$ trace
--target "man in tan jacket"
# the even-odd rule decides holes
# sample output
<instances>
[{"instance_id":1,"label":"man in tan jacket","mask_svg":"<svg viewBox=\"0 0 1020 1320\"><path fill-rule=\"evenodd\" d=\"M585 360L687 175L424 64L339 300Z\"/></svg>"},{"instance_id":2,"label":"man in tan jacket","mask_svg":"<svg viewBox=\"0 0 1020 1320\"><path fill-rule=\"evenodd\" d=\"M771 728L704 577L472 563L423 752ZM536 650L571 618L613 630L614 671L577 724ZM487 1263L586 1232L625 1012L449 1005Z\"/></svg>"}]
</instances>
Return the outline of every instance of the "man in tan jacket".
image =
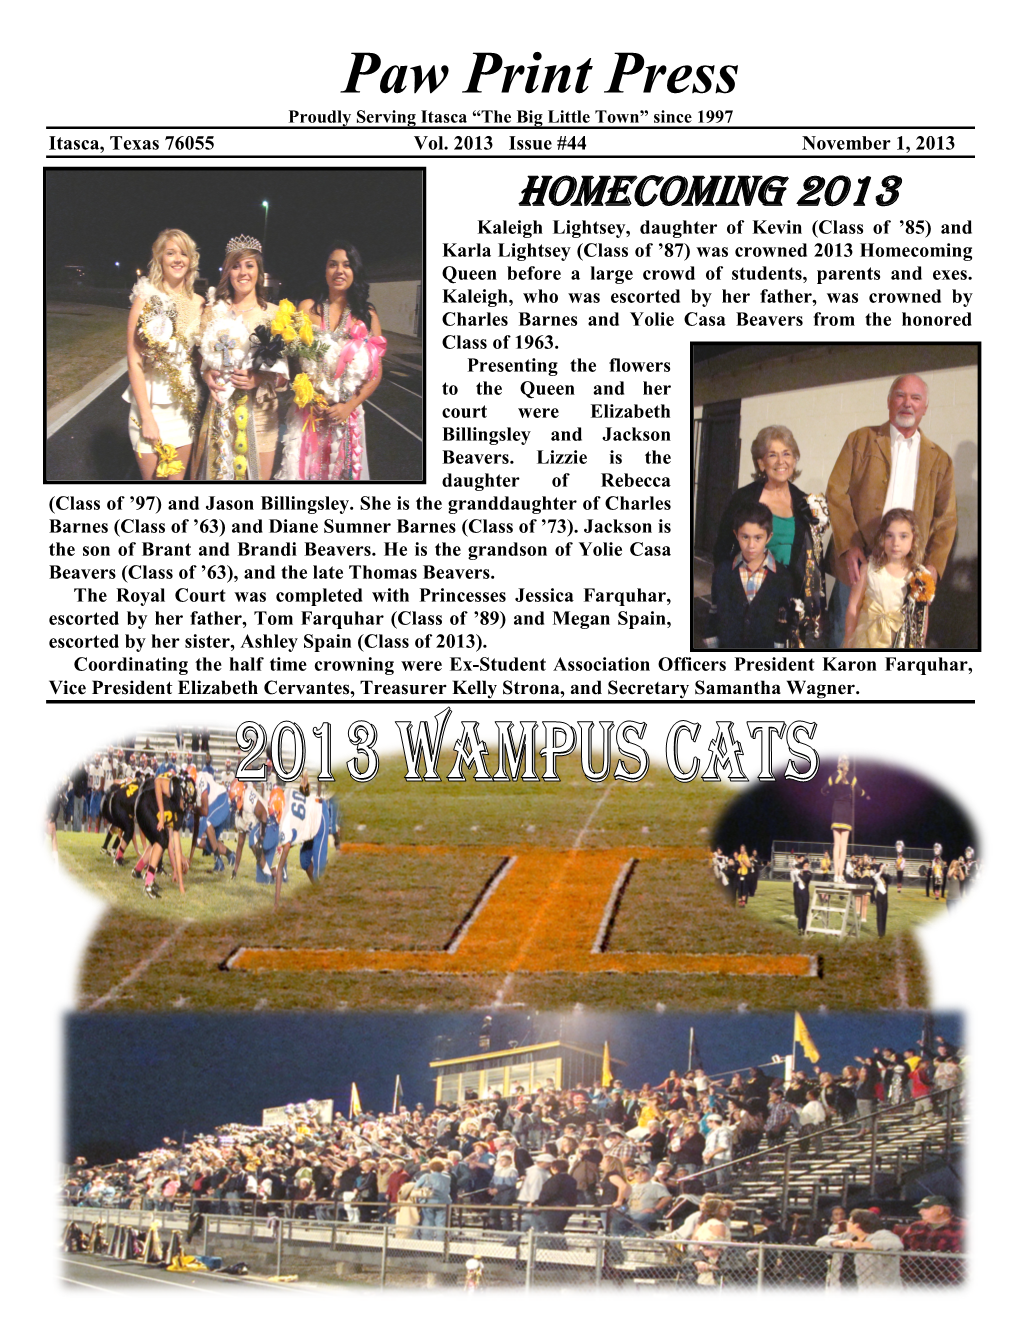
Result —
<instances>
[{"instance_id":1,"label":"man in tan jacket","mask_svg":"<svg viewBox=\"0 0 1020 1320\"><path fill-rule=\"evenodd\" d=\"M910 508L914 512L925 547L924 564L941 579L956 535L957 515L952 458L920 432L920 423L928 408L928 386L919 376L908 374L894 379L887 398L889 421L880 426L862 428L849 435L834 466L826 491L832 532L825 563L825 570L837 578L829 609L834 647L840 647L850 589L865 570L884 511L890 508Z\"/></svg>"}]
</instances>

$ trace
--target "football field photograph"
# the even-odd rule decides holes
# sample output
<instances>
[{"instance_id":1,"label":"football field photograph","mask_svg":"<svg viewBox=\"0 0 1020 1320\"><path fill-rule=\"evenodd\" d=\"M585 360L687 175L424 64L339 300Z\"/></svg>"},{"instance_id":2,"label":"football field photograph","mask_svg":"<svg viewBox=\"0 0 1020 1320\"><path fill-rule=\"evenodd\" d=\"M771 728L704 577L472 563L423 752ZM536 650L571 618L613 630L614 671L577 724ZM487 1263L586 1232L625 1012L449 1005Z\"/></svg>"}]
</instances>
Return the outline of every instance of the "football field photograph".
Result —
<instances>
[{"instance_id":1,"label":"football field photograph","mask_svg":"<svg viewBox=\"0 0 1020 1320\"><path fill-rule=\"evenodd\" d=\"M682 784L657 765L637 782L586 779L578 759L563 758L557 783L407 782L405 762L394 757L366 784L338 777L333 801L337 827L314 881L292 855L279 896L248 848L233 875L236 836L226 832L217 852L195 852L181 888L164 875L158 904L143 895L141 879L100 852L101 835L57 831L58 853L67 872L110 903L83 956L78 1005L79 1011L460 1010L483 1007L620 1010L721 1010L854 1005L863 1010L924 1006L927 994L923 957L908 927L881 941L801 938L794 924L740 921L712 872L712 839L717 823L737 795L726 787L697 780Z\"/></svg>"}]
</instances>

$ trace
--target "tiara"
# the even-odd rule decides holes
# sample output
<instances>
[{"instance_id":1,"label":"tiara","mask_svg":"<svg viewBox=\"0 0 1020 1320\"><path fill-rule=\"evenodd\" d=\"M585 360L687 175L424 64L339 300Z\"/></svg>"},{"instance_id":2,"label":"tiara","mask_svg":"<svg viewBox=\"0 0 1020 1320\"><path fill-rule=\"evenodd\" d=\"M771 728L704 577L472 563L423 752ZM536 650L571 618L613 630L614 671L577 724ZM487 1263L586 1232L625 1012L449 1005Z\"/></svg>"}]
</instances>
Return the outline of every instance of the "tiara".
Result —
<instances>
[{"instance_id":1,"label":"tiara","mask_svg":"<svg viewBox=\"0 0 1020 1320\"><path fill-rule=\"evenodd\" d=\"M262 249L261 244L255 237L242 235L231 239L226 244L225 256L228 257L236 252L248 250L262 254Z\"/></svg>"}]
</instances>

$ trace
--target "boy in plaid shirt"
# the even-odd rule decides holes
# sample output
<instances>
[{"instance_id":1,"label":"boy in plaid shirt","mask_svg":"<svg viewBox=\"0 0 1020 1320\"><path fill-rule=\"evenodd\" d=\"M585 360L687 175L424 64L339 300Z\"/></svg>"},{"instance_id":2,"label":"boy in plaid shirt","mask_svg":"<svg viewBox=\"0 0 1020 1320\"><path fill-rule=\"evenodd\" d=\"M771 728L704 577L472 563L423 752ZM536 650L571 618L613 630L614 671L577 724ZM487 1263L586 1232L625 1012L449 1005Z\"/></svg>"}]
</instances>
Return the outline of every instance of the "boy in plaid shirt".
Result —
<instances>
[{"instance_id":1,"label":"boy in plaid shirt","mask_svg":"<svg viewBox=\"0 0 1020 1320\"><path fill-rule=\"evenodd\" d=\"M772 512L765 504L757 503L736 511L733 528L741 553L730 563L724 562L716 568L713 583L713 593L717 608L719 648L740 651L781 649L784 644L784 626L779 611L788 609L790 600L795 594L794 580L787 566L777 563L768 548L773 529Z\"/></svg>"}]
</instances>

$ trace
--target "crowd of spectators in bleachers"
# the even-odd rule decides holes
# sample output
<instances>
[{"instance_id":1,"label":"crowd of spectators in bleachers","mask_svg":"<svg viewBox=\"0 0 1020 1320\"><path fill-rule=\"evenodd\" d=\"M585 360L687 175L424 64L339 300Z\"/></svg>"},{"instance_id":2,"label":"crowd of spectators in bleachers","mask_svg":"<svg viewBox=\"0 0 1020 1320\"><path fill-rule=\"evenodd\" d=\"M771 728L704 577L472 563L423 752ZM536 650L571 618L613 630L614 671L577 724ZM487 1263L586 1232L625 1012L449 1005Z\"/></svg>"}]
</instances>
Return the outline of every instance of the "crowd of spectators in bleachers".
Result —
<instances>
[{"instance_id":1,"label":"crowd of spectators in bleachers","mask_svg":"<svg viewBox=\"0 0 1020 1320\"><path fill-rule=\"evenodd\" d=\"M489 1229L562 1231L569 1221L605 1227L610 1234L688 1238L711 1222L703 1235L728 1238L734 1161L792 1140L805 1151L832 1125L858 1118L864 1132L879 1106L912 1103L917 1124L938 1123L948 1094L959 1095L965 1075L958 1049L939 1038L931 1050L879 1048L836 1071L797 1071L785 1082L758 1068L713 1080L700 1067L633 1090L619 1084L558 1091L551 1081L531 1093L468 1095L462 1102L322 1121L313 1103L287 1106L286 1121L268 1129L232 1123L180 1146L174 1141L110 1166L95 1169L79 1159L67 1170L62 1196L72 1204L172 1209L263 1216L285 1213L301 1219L395 1223L398 1235L438 1236L453 1205ZM758 1207L757 1230L776 1242L812 1242L823 1233L823 1225L781 1221L766 1196Z\"/></svg>"}]
</instances>

